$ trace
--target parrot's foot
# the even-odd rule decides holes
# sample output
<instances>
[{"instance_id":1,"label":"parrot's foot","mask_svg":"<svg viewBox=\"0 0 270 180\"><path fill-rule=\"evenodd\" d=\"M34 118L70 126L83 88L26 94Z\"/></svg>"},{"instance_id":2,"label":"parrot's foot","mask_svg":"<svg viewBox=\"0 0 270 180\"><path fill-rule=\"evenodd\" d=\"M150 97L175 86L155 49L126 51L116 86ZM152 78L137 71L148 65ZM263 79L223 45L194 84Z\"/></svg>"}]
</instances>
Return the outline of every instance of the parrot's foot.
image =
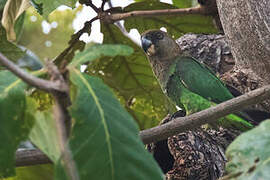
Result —
<instances>
[{"instance_id":1,"label":"parrot's foot","mask_svg":"<svg viewBox=\"0 0 270 180\"><path fill-rule=\"evenodd\" d=\"M178 111L171 115L170 119L168 120L170 121L174 119L179 117L183 117L186 116L186 112L183 110L178 110Z\"/></svg>"}]
</instances>

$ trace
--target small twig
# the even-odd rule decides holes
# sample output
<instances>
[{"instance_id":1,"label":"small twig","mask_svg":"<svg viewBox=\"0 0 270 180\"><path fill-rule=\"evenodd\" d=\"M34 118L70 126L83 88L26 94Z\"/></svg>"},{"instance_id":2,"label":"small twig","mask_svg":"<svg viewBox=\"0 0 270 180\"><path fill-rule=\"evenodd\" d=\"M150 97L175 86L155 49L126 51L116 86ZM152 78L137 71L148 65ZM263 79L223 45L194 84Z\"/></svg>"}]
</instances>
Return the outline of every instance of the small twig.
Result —
<instances>
[{"instance_id":1,"label":"small twig","mask_svg":"<svg viewBox=\"0 0 270 180\"><path fill-rule=\"evenodd\" d=\"M77 171L76 165L72 157L72 155L71 151L69 147L68 140L69 133L71 126L71 118L68 113L67 108L70 104L69 101L69 93L53 92L53 96L55 101L54 110L54 114L58 140L62 159L61 157L62 164L68 176L71 180L79 180L78 169ZM65 83L65 79L54 64L54 63L50 61L46 61L46 66L48 70L48 72L51 76L51 80L54 81L59 81L63 83Z\"/></svg>"},{"instance_id":2,"label":"small twig","mask_svg":"<svg viewBox=\"0 0 270 180\"><path fill-rule=\"evenodd\" d=\"M106 2L106 0L102 0L101 9L103 11L104 11L104 7Z\"/></svg>"},{"instance_id":3,"label":"small twig","mask_svg":"<svg viewBox=\"0 0 270 180\"><path fill-rule=\"evenodd\" d=\"M84 27L76 33L72 35L71 40L69 42L69 46L63 51L54 59L54 63L57 65L61 65L60 64L65 57L70 53L71 53L74 46L79 40L80 36L84 33L86 32L90 32L92 23L93 22L99 18L97 16L93 18L89 21L85 22ZM64 68L63 66L62 68Z\"/></svg>"},{"instance_id":4,"label":"small twig","mask_svg":"<svg viewBox=\"0 0 270 180\"><path fill-rule=\"evenodd\" d=\"M203 8L201 6L190 8L175 9L171 9L153 10L135 11L134 11L123 13L108 14L107 16L103 16L103 20L108 23L112 23L121 20L123 20L130 17L151 17L155 16L174 15L179 15L190 14L194 14L209 15L209 10L208 12L206 8Z\"/></svg>"},{"instance_id":5,"label":"small twig","mask_svg":"<svg viewBox=\"0 0 270 180\"><path fill-rule=\"evenodd\" d=\"M54 95L55 103L54 108L56 127L57 131L58 143L59 141L60 151L62 156L61 160L63 161L62 164L68 176L71 180L79 180L79 176L77 168L75 163L72 157L72 155L71 151L69 147L68 140L68 134L66 130L65 122L69 120L66 119L69 118L68 114L66 114L66 110L65 106L61 102L61 97L59 94L56 93L52 95Z\"/></svg>"},{"instance_id":6,"label":"small twig","mask_svg":"<svg viewBox=\"0 0 270 180\"><path fill-rule=\"evenodd\" d=\"M6 68L12 72L17 76L30 85L39 89L49 92L67 92L68 90L66 85L58 81L56 82L46 80L38 78L28 73L22 69L14 63L8 59L1 53L0 54L0 63L4 65Z\"/></svg>"},{"instance_id":7,"label":"small twig","mask_svg":"<svg viewBox=\"0 0 270 180\"><path fill-rule=\"evenodd\" d=\"M131 37L124 26L118 21L116 21L115 24L120 30L124 36L125 36L131 40L132 42L140 47L141 46L140 43L139 43L132 38ZM111 1L109 0L108 3L110 9L113 9L113 6Z\"/></svg>"},{"instance_id":8,"label":"small twig","mask_svg":"<svg viewBox=\"0 0 270 180\"><path fill-rule=\"evenodd\" d=\"M32 149L30 150L18 150L16 153L16 165L17 167L22 166L30 166L34 165L43 164L52 163L52 162L44 153L37 149Z\"/></svg>"},{"instance_id":9,"label":"small twig","mask_svg":"<svg viewBox=\"0 0 270 180\"><path fill-rule=\"evenodd\" d=\"M89 1L84 4L88 6L89 6L97 13L101 12L100 11L100 9L95 6L92 2L92 0L89 0Z\"/></svg>"},{"instance_id":10,"label":"small twig","mask_svg":"<svg viewBox=\"0 0 270 180\"><path fill-rule=\"evenodd\" d=\"M268 85L250 92L222 103L215 106L191 115L184 117L177 118L174 120L160 126L155 127L150 129L144 130L140 132L140 136L144 144L148 144L154 142L165 139L171 136L199 127L204 124L209 123L215 123L218 119L227 115L234 112L238 111L242 109L246 106L256 104L270 97L270 85Z\"/></svg>"}]
</instances>

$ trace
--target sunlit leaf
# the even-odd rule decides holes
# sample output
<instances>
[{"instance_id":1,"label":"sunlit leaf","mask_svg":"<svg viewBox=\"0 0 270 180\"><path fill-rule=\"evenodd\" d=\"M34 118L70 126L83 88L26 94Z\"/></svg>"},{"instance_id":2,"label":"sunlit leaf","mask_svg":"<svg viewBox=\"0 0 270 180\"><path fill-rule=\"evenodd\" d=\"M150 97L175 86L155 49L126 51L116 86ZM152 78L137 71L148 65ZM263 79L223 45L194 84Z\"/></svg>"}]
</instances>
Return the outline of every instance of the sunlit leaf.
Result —
<instances>
[{"instance_id":1,"label":"sunlit leaf","mask_svg":"<svg viewBox=\"0 0 270 180\"><path fill-rule=\"evenodd\" d=\"M32 7L27 10L24 24L24 28L19 44L34 52L38 57L42 60L46 58L52 59L59 55L68 45L68 41L70 40L70 36L75 32L72 26L72 22L75 17L77 12L82 9L79 7L74 10L67 9L62 11L57 10L50 14L48 18L49 22L45 21L43 17L38 14ZM44 33L42 26L42 23L48 23L51 28L49 32ZM53 22L54 28L51 27Z\"/></svg>"},{"instance_id":2,"label":"sunlit leaf","mask_svg":"<svg viewBox=\"0 0 270 180\"><path fill-rule=\"evenodd\" d=\"M39 13L45 17L49 17L47 16L58 7L61 5L65 5L70 7L73 8L75 7L76 0L31 0L32 3Z\"/></svg>"},{"instance_id":3,"label":"sunlit leaf","mask_svg":"<svg viewBox=\"0 0 270 180\"><path fill-rule=\"evenodd\" d=\"M59 143L58 141L56 128L55 121L53 115L53 113L51 109L43 111L36 111L34 114L36 120L35 124L32 129L30 134L29 135L30 140L44 153L54 162L57 162L60 156Z\"/></svg>"},{"instance_id":4,"label":"sunlit leaf","mask_svg":"<svg viewBox=\"0 0 270 180\"><path fill-rule=\"evenodd\" d=\"M90 62L96 59L100 58L104 56L118 56L116 55L123 56L127 56L133 53L133 49L130 47L125 45L109 44L95 44L86 49L82 52L76 54L69 66L76 66L81 65L87 62Z\"/></svg>"},{"instance_id":5,"label":"sunlit leaf","mask_svg":"<svg viewBox=\"0 0 270 180\"><path fill-rule=\"evenodd\" d=\"M33 166L21 167L16 168L16 175L17 176L4 179L5 180L48 180L53 179L54 173L53 169L53 165L51 164L46 164L44 165L37 165Z\"/></svg>"},{"instance_id":6,"label":"sunlit leaf","mask_svg":"<svg viewBox=\"0 0 270 180\"><path fill-rule=\"evenodd\" d=\"M2 24L5 29L6 29L7 35L7 39L10 41L15 41L16 39L16 34L14 28L15 23L17 19L24 11L30 7L30 5L29 0L8 0L5 5L2 17Z\"/></svg>"},{"instance_id":7,"label":"sunlit leaf","mask_svg":"<svg viewBox=\"0 0 270 180\"><path fill-rule=\"evenodd\" d=\"M70 109L71 116L75 119L75 124L73 128L70 143L71 150L78 169L79 173L81 179L94 179L105 180L112 179L119 180L124 179L134 180L143 179L148 180L156 179L154 180L162 179L162 173L151 156L145 149L138 135L138 129L132 118L122 107L119 102L114 96L107 86L98 78L83 74L78 70L74 68L70 70L70 80L76 91L72 98L73 103ZM60 162L57 165L56 179L60 179L66 176Z\"/></svg>"},{"instance_id":8,"label":"sunlit leaf","mask_svg":"<svg viewBox=\"0 0 270 180\"><path fill-rule=\"evenodd\" d=\"M232 143L228 148L226 152L226 156L228 157L228 162L226 165L226 169L228 173L233 177L229 179L241 180L270 179L270 132L269 134L270 128L270 119L262 123L257 127L241 135L236 139Z\"/></svg>"},{"instance_id":9,"label":"sunlit leaf","mask_svg":"<svg viewBox=\"0 0 270 180\"><path fill-rule=\"evenodd\" d=\"M33 109L35 109L35 104L31 101L26 99L25 94L25 89L26 85L10 72L8 71L0 71L0 142L0 177L4 177L14 175L15 171L14 172L15 158L14 160L15 152L21 140L25 140L28 135L33 124L34 119L30 112Z\"/></svg>"},{"instance_id":10,"label":"sunlit leaf","mask_svg":"<svg viewBox=\"0 0 270 180\"><path fill-rule=\"evenodd\" d=\"M196 0L172 0L174 6L178 7L179 8L189 8L199 3L197 3L197 0Z\"/></svg>"}]
</instances>

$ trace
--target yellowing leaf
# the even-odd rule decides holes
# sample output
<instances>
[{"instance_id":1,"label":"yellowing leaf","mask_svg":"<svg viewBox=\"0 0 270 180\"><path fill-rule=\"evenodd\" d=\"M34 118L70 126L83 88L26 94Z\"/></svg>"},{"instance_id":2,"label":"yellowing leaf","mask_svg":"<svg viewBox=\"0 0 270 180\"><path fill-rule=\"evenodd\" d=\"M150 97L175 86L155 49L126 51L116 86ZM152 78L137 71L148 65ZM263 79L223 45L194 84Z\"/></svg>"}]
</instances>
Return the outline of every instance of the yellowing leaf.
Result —
<instances>
[{"instance_id":1,"label":"yellowing leaf","mask_svg":"<svg viewBox=\"0 0 270 180\"><path fill-rule=\"evenodd\" d=\"M8 0L5 5L3 13L2 22L3 27L6 29L7 35L7 39L10 41L15 41L16 39L16 34L14 30L14 27L16 19L30 6L29 0Z\"/></svg>"}]
</instances>

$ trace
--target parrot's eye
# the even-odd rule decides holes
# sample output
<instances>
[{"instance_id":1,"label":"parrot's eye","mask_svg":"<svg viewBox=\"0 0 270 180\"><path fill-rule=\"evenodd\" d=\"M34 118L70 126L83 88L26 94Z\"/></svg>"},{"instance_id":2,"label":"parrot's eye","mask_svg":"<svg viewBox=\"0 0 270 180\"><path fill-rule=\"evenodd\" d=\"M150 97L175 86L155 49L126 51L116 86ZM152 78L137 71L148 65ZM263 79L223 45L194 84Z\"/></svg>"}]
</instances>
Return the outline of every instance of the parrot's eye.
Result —
<instances>
[{"instance_id":1,"label":"parrot's eye","mask_svg":"<svg viewBox=\"0 0 270 180\"><path fill-rule=\"evenodd\" d=\"M164 35L162 33L158 32L156 35L157 39L161 40L162 38L163 40Z\"/></svg>"}]
</instances>

